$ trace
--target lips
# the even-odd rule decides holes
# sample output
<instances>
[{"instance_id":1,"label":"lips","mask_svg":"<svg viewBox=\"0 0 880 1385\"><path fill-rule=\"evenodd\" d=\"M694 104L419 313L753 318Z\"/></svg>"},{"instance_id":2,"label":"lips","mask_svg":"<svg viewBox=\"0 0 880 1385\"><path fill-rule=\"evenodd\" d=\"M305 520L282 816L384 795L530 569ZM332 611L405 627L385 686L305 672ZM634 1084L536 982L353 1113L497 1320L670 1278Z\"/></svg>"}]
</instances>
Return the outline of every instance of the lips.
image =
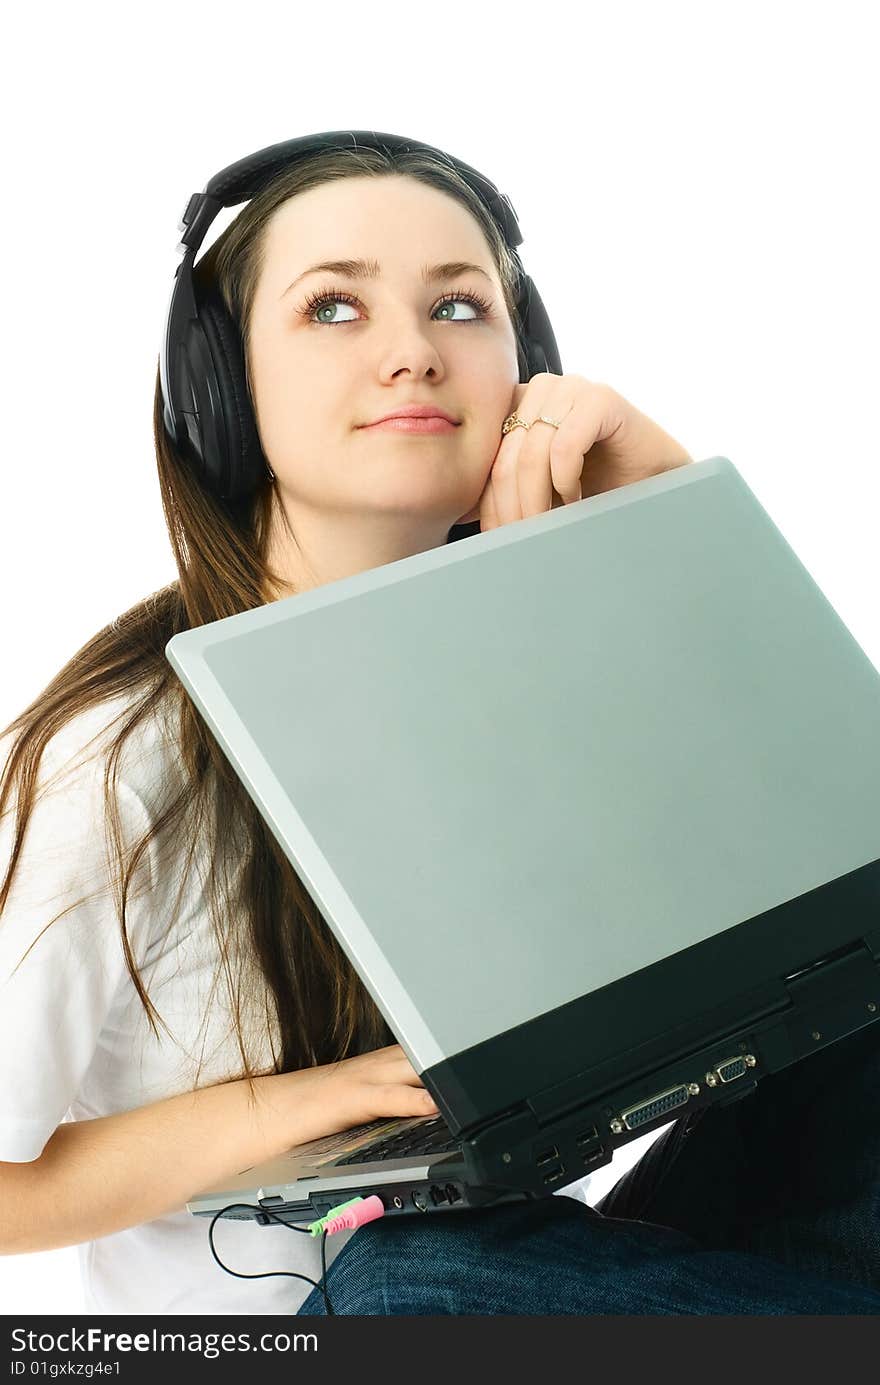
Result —
<instances>
[{"instance_id":1,"label":"lips","mask_svg":"<svg viewBox=\"0 0 880 1385\"><path fill-rule=\"evenodd\" d=\"M384 434L397 433L412 436L432 436L444 434L451 435L456 429L457 425L436 414L428 417L393 416L362 428L361 431L380 431Z\"/></svg>"},{"instance_id":2,"label":"lips","mask_svg":"<svg viewBox=\"0 0 880 1385\"><path fill-rule=\"evenodd\" d=\"M371 426L395 418L438 418L458 427L458 420L443 410L432 406L401 406L401 408L379 417L362 426Z\"/></svg>"}]
</instances>

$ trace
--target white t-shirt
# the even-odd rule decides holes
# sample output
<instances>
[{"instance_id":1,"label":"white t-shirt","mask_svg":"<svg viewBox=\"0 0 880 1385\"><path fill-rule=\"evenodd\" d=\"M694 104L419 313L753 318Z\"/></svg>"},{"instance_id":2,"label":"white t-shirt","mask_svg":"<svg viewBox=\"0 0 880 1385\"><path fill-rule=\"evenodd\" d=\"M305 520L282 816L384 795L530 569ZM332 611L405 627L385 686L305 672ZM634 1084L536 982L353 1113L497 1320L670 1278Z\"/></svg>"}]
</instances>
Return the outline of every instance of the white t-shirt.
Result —
<instances>
[{"instance_id":1,"label":"white t-shirt","mask_svg":"<svg viewBox=\"0 0 880 1385\"><path fill-rule=\"evenodd\" d=\"M115 907L104 827L103 779L107 748L120 727L110 721L132 704L122 696L76 716L52 738L42 755L36 801L6 907L0 919L0 1162L36 1160L60 1123L115 1114L194 1089L199 1058L204 1062L197 1086L210 1086L242 1071L226 983L215 983L219 951L204 892L203 862L190 871L176 911L180 878L150 850L134 878L139 886L126 911L131 948L148 994L175 1037L154 1036L126 966ZM297 1278L237 1279L220 1269L208 1244L209 1221L183 1210L79 1246L86 1312L94 1314L294 1314L313 1288ZM156 821L179 758L177 742L162 716L147 717L120 760L117 799L125 843L131 843ZM321 1279L321 1240L283 1226L220 1218L214 1229L214 1244L222 1262L243 1275L284 1269ZM255 1072L270 1071L281 1042L273 997L261 977L257 1012L243 1015ZM8 867L14 839L14 808L0 820L0 871ZM326 1239L328 1267L355 1232L347 1230ZM558 1192L584 1201L588 1177ZM12 736L0 740L0 762L6 763ZM48 921L69 905L75 905L43 932ZM238 966L256 966L239 954ZM90 897L102 881L104 893Z\"/></svg>"},{"instance_id":2,"label":"white t-shirt","mask_svg":"<svg viewBox=\"0 0 880 1385\"><path fill-rule=\"evenodd\" d=\"M103 779L107 747L119 728L107 724L131 703L120 697L77 716L49 741L40 763L37 790L54 783L34 807L0 928L0 1162L34 1161L61 1122L120 1113L194 1088L200 1057L199 1087L213 1085L242 1071L227 986L222 978L211 995L220 953L203 893L203 871L191 870L172 928L167 929L181 877L156 871L156 853L134 878L148 887L127 904L130 945L148 994L175 1038L153 1034L125 963L118 920L112 897L104 832ZM79 1246L86 1313L292 1314L311 1292L311 1284L288 1278L242 1280L225 1273L212 1257L208 1240L209 1221L182 1210ZM126 843L131 843L153 823L178 752L163 720L151 716L135 736L120 761L118 807ZM213 1233L219 1259L241 1274L287 1269L321 1279L320 1240L283 1226L220 1218ZM249 1053L256 1071L270 1071L281 1042L271 992L262 982L263 1012L242 1017L254 1036ZM0 819L0 867L5 875L14 842L14 810ZM326 1239L328 1266L354 1232L344 1231ZM39 935L57 912L89 895L103 881L104 893L76 906ZM0 740L0 760L7 761L12 736Z\"/></svg>"}]
</instances>

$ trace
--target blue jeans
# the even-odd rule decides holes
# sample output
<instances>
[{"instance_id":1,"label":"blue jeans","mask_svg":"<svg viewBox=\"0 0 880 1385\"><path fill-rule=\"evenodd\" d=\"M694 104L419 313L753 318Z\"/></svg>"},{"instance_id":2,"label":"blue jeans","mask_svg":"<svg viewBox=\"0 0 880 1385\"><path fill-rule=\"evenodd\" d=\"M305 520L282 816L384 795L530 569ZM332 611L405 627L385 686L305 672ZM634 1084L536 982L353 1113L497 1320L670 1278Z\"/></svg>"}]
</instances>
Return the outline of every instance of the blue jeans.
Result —
<instances>
[{"instance_id":1,"label":"blue jeans","mask_svg":"<svg viewBox=\"0 0 880 1385\"><path fill-rule=\"evenodd\" d=\"M382 1219L357 1230L329 1268L326 1284L334 1310L341 1314L665 1314L880 1314L880 1022L876 1022L784 1070L761 1078L754 1092L726 1107L709 1107L672 1125L593 1209L565 1195L456 1213ZM298 1312L303 1316L326 1313L321 1289L314 1289Z\"/></svg>"}]
</instances>

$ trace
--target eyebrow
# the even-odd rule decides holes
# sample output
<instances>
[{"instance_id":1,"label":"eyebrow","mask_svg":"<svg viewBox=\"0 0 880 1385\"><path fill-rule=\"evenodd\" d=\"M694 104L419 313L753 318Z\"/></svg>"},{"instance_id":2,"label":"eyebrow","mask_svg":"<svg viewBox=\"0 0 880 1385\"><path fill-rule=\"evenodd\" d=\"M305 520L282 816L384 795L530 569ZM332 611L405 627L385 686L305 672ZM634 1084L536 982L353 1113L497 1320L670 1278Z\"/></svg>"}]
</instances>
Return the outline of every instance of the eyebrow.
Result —
<instances>
[{"instance_id":1,"label":"eyebrow","mask_svg":"<svg viewBox=\"0 0 880 1385\"><path fill-rule=\"evenodd\" d=\"M377 260L355 259L341 259L321 262L311 266L298 276L282 293L282 298L296 285L309 275L319 272L340 274L355 279L363 278L376 279L381 277L381 268ZM432 265L423 265L421 273L422 280L426 284L442 280L447 280L469 272L479 273L491 281L491 277L486 270L478 265L462 261L450 261Z\"/></svg>"}]
</instances>

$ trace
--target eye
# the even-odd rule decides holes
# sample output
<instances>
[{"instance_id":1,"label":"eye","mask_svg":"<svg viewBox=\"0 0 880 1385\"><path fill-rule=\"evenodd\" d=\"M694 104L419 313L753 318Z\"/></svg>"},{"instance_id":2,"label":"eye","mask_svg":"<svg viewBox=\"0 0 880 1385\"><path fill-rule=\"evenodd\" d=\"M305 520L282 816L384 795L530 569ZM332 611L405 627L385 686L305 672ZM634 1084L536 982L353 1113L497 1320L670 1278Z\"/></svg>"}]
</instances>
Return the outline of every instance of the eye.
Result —
<instances>
[{"instance_id":1,"label":"eye","mask_svg":"<svg viewBox=\"0 0 880 1385\"><path fill-rule=\"evenodd\" d=\"M435 306L434 311L455 307L457 311L454 318L448 315L444 318L438 319L444 321L478 322L492 315L492 304L478 294L469 292L450 292L443 296ZM331 320L317 318L316 314L326 306L339 303L360 307L358 298L345 292L322 288L308 297L301 314L318 325L330 326L339 325L358 320L354 317ZM463 303L477 310L474 317L461 317L457 306Z\"/></svg>"},{"instance_id":2,"label":"eye","mask_svg":"<svg viewBox=\"0 0 880 1385\"><path fill-rule=\"evenodd\" d=\"M332 304L339 304L356 305L356 300L350 295L343 293L335 293L321 291L309 296L302 312L313 321L317 312ZM335 325L335 321L319 320L320 325ZM357 317L353 315L347 319L340 319L340 321L355 321Z\"/></svg>"}]
</instances>

